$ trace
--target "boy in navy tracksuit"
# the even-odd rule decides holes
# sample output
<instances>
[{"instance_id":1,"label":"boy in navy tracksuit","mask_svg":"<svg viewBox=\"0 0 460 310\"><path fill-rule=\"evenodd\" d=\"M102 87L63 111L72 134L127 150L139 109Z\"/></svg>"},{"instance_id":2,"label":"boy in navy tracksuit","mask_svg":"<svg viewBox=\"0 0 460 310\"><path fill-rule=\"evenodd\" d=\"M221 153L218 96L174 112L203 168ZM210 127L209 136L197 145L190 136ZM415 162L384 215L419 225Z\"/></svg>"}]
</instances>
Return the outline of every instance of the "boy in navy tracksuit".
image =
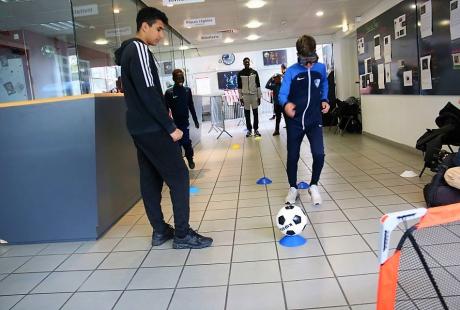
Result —
<instances>
[{"instance_id":1,"label":"boy in navy tracksuit","mask_svg":"<svg viewBox=\"0 0 460 310\"><path fill-rule=\"evenodd\" d=\"M189 172L182 158L180 146L178 142L182 137L182 131L178 129L170 117L165 103L157 70L152 53L148 50L148 45L156 45L164 36L164 29L168 21L166 15L159 10L151 7L146 7L139 10L136 18L137 30L136 37L123 42L121 46L115 53L116 63L121 66L121 75L127 109L126 116L128 129L136 146L140 172L140 188L147 216L153 228L152 245L158 246L173 238L173 248L179 249L190 248L194 249L208 247L212 244L212 239L200 235L189 226L190 203L189 196ZM175 228L165 222L161 208L163 182L169 186L173 207Z\"/></svg>"},{"instance_id":2,"label":"boy in navy tracksuit","mask_svg":"<svg viewBox=\"0 0 460 310\"><path fill-rule=\"evenodd\" d=\"M184 149L186 158L190 169L195 169L195 164L193 160L194 153L189 133L189 110L191 114L196 128L199 128L199 124L194 106L194 104L191 89L183 86L185 80L182 70L177 69L172 72L174 86L166 91L165 96L166 103L171 111L174 122L179 129L183 132L183 135L179 142Z\"/></svg>"},{"instance_id":3,"label":"boy in navy tracksuit","mask_svg":"<svg viewBox=\"0 0 460 310\"><path fill-rule=\"evenodd\" d=\"M279 131L279 126L281 119L281 114L283 110L282 106L279 103L279 93L281 86L281 80L282 75L280 74L275 74L274 76L270 78L265 87L267 89L268 89L272 90L273 94L272 96L273 100L274 108L274 117L276 118L275 129L273 136L276 136L280 134Z\"/></svg>"},{"instance_id":4,"label":"boy in navy tracksuit","mask_svg":"<svg viewBox=\"0 0 460 310\"><path fill-rule=\"evenodd\" d=\"M324 149L322 127L322 113L327 113L329 109L328 98L328 84L325 64L319 63L316 53L316 42L312 36L304 35L297 40L296 45L298 57L298 63L288 68L283 79L279 97L280 104L284 109L287 132L287 171L290 187L285 203L295 203L298 196L297 187L297 164L299 159L301 146L304 135L308 138L313 159L312 175L309 190L313 204L318 205L322 203L321 197L317 186L324 163Z\"/></svg>"}]
</instances>

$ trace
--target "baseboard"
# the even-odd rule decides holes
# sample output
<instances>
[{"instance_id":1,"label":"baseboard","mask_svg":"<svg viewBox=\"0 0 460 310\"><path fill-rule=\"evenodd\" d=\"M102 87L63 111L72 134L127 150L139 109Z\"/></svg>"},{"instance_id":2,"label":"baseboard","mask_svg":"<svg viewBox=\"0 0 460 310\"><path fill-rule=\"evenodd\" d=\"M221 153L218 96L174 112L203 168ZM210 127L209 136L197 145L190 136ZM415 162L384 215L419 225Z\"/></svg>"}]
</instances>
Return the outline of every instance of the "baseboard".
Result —
<instances>
[{"instance_id":1,"label":"baseboard","mask_svg":"<svg viewBox=\"0 0 460 310\"><path fill-rule=\"evenodd\" d=\"M411 147L404 144L398 143L394 141L375 135L364 131L363 130L362 134L369 137L379 141L393 146L399 148L403 149L403 150L411 153L417 155L421 155L422 153L421 151L416 149L415 147Z\"/></svg>"}]
</instances>

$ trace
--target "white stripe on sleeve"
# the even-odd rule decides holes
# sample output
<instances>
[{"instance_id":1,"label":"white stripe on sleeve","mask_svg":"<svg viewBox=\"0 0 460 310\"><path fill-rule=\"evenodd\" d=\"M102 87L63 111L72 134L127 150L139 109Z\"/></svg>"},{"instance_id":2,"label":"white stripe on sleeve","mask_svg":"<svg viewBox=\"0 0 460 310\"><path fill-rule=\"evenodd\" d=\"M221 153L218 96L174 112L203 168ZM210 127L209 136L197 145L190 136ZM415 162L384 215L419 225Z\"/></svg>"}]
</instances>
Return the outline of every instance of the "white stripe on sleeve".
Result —
<instances>
[{"instance_id":1,"label":"white stripe on sleeve","mask_svg":"<svg viewBox=\"0 0 460 310\"><path fill-rule=\"evenodd\" d=\"M147 74L151 82L151 85L154 86L154 81L152 73L152 70L150 66L150 53L148 49L147 45L144 45L144 52L147 68Z\"/></svg>"},{"instance_id":2,"label":"white stripe on sleeve","mask_svg":"<svg viewBox=\"0 0 460 310\"><path fill-rule=\"evenodd\" d=\"M133 41L137 49L139 59L143 73L146 84L146 87L150 87L153 86L149 78L147 71L150 68L146 67L145 62L143 55L143 49L140 42L134 41Z\"/></svg>"}]
</instances>

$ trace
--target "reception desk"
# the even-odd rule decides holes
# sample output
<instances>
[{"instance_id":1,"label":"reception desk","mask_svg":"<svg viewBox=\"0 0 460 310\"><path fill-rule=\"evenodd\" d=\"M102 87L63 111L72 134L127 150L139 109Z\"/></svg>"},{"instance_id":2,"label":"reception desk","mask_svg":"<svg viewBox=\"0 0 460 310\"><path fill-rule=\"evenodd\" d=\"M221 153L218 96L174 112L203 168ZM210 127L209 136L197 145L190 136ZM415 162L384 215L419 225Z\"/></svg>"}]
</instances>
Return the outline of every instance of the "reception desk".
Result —
<instances>
[{"instance_id":1,"label":"reception desk","mask_svg":"<svg viewBox=\"0 0 460 310\"><path fill-rule=\"evenodd\" d=\"M97 239L140 199L139 180L136 152L125 124L125 105L123 96L115 94L97 94L4 104L0 104L0 238L11 243L29 243Z\"/></svg>"}]
</instances>

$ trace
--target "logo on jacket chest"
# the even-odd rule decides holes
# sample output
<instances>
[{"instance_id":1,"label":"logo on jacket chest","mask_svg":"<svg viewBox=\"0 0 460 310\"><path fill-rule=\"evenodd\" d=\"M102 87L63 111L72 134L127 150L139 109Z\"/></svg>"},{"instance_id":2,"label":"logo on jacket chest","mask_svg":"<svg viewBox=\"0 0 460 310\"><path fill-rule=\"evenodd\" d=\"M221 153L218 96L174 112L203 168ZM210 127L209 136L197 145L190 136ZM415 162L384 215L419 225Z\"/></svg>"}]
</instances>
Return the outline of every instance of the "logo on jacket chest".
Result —
<instances>
[{"instance_id":1,"label":"logo on jacket chest","mask_svg":"<svg viewBox=\"0 0 460 310\"><path fill-rule=\"evenodd\" d=\"M317 89L319 87L321 80L320 79L316 79L315 78L314 83Z\"/></svg>"}]
</instances>

